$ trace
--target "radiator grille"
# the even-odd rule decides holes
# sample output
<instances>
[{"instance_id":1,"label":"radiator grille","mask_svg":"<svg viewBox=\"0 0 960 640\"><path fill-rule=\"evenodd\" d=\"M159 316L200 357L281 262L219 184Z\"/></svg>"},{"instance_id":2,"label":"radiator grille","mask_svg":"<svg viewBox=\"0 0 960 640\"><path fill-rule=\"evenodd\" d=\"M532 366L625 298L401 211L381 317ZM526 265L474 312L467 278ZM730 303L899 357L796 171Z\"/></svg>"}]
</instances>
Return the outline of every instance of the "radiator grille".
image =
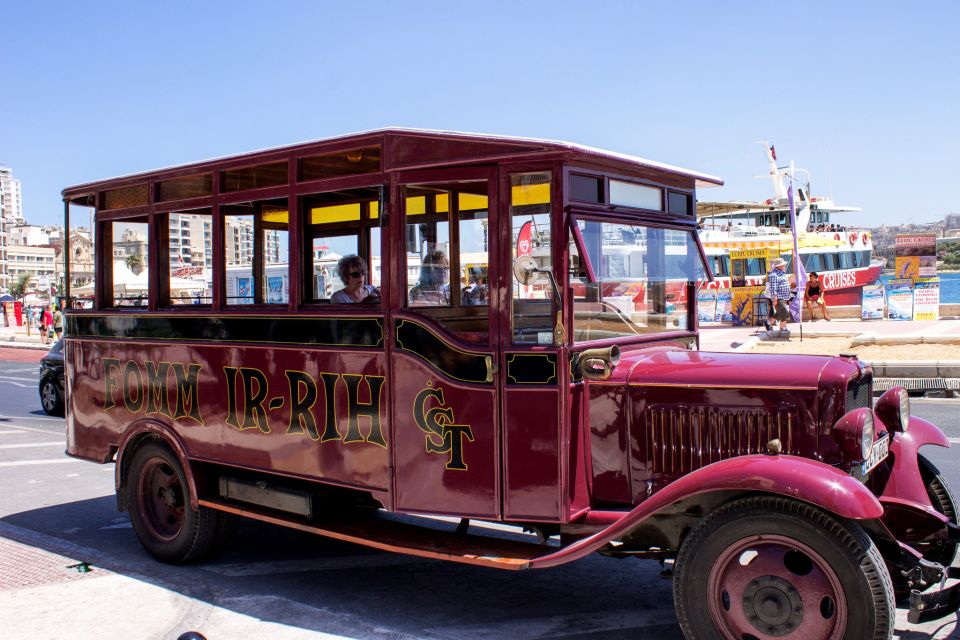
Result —
<instances>
[{"instance_id":1,"label":"radiator grille","mask_svg":"<svg viewBox=\"0 0 960 640\"><path fill-rule=\"evenodd\" d=\"M855 409L872 407L872 389L873 385L872 376L866 375L858 379L849 381L847 388L845 413Z\"/></svg>"},{"instance_id":2,"label":"radiator grille","mask_svg":"<svg viewBox=\"0 0 960 640\"><path fill-rule=\"evenodd\" d=\"M799 454L798 431L798 417L793 409L747 409L735 407L653 407L646 412L646 437L647 457L653 473L685 473L718 461L742 455L766 453L769 440L779 439L784 453L795 455Z\"/></svg>"}]
</instances>

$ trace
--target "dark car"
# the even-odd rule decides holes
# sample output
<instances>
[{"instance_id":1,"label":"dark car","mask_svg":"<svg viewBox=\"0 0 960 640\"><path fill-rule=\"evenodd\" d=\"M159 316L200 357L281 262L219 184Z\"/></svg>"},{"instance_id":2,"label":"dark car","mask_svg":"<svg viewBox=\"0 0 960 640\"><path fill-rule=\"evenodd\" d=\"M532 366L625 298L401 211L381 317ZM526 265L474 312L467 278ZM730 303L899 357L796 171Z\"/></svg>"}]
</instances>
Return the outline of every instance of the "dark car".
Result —
<instances>
[{"instance_id":1,"label":"dark car","mask_svg":"<svg viewBox=\"0 0 960 640\"><path fill-rule=\"evenodd\" d=\"M64 412L64 368L63 341L59 340L40 361L40 374L39 391L42 408L47 414L62 416Z\"/></svg>"}]
</instances>

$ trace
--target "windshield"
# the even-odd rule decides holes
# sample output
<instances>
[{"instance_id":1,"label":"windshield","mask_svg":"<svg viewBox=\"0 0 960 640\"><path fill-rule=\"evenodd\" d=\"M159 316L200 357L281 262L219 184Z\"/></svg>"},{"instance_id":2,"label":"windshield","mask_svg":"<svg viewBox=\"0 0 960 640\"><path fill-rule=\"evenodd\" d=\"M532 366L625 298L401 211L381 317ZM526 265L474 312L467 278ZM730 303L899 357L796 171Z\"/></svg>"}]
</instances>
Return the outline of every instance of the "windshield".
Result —
<instances>
[{"instance_id":1,"label":"windshield","mask_svg":"<svg viewBox=\"0 0 960 640\"><path fill-rule=\"evenodd\" d=\"M588 220L577 220L576 232L571 229L569 283L574 296L573 341L581 342L662 332L689 330L688 305L698 279L706 278L703 265L692 231L656 228L639 225Z\"/></svg>"}]
</instances>

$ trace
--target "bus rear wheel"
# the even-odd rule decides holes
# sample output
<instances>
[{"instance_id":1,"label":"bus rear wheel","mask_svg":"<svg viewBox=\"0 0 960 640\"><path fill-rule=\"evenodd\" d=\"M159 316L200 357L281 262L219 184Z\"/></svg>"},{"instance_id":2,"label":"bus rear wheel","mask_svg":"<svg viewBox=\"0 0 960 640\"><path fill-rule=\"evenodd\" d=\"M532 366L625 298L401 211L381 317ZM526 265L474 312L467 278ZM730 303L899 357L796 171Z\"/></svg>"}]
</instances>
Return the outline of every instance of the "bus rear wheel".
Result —
<instances>
[{"instance_id":1,"label":"bus rear wheel","mask_svg":"<svg viewBox=\"0 0 960 640\"><path fill-rule=\"evenodd\" d=\"M760 496L737 500L718 508L701 521L685 540L677 556L674 584L675 604L680 625L687 639L771 639L789 635L807 640L843 639L872 640L891 638L894 622L893 594L889 574L876 546L858 525L840 520L813 506L783 498Z\"/></svg>"},{"instance_id":2,"label":"bus rear wheel","mask_svg":"<svg viewBox=\"0 0 960 640\"><path fill-rule=\"evenodd\" d=\"M166 563L180 564L194 560L209 552L221 535L225 522L221 512L201 507L197 512L190 508L189 484L177 457L165 446L156 442L150 442L136 448L125 478L125 499L134 531L144 548L155 558Z\"/></svg>"}]
</instances>

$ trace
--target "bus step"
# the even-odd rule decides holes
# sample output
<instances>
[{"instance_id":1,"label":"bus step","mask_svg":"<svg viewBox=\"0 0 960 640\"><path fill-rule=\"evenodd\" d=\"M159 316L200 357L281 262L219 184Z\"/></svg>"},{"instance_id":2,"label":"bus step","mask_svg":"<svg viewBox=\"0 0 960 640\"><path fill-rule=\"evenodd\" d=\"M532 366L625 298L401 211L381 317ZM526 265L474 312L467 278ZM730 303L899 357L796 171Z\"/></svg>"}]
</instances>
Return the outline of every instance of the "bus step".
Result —
<instances>
[{"instance_id":1,"label":"bus step","mask_svg":"<svg viewBox=\"0 0 960 640\"><path fill-rule=\"evenodd\" d=\"M501 569L518 570L530 568L531 559L557 552L557 548L513 540L435 529L436 520L423 519L431 526L422 526L371 515L350 519L310 522L290 514L281 514L246 505L242 507L209 500L200 499L200 506L222 511L343 541L392 552Z\"/></svg>"}]
</instances>

